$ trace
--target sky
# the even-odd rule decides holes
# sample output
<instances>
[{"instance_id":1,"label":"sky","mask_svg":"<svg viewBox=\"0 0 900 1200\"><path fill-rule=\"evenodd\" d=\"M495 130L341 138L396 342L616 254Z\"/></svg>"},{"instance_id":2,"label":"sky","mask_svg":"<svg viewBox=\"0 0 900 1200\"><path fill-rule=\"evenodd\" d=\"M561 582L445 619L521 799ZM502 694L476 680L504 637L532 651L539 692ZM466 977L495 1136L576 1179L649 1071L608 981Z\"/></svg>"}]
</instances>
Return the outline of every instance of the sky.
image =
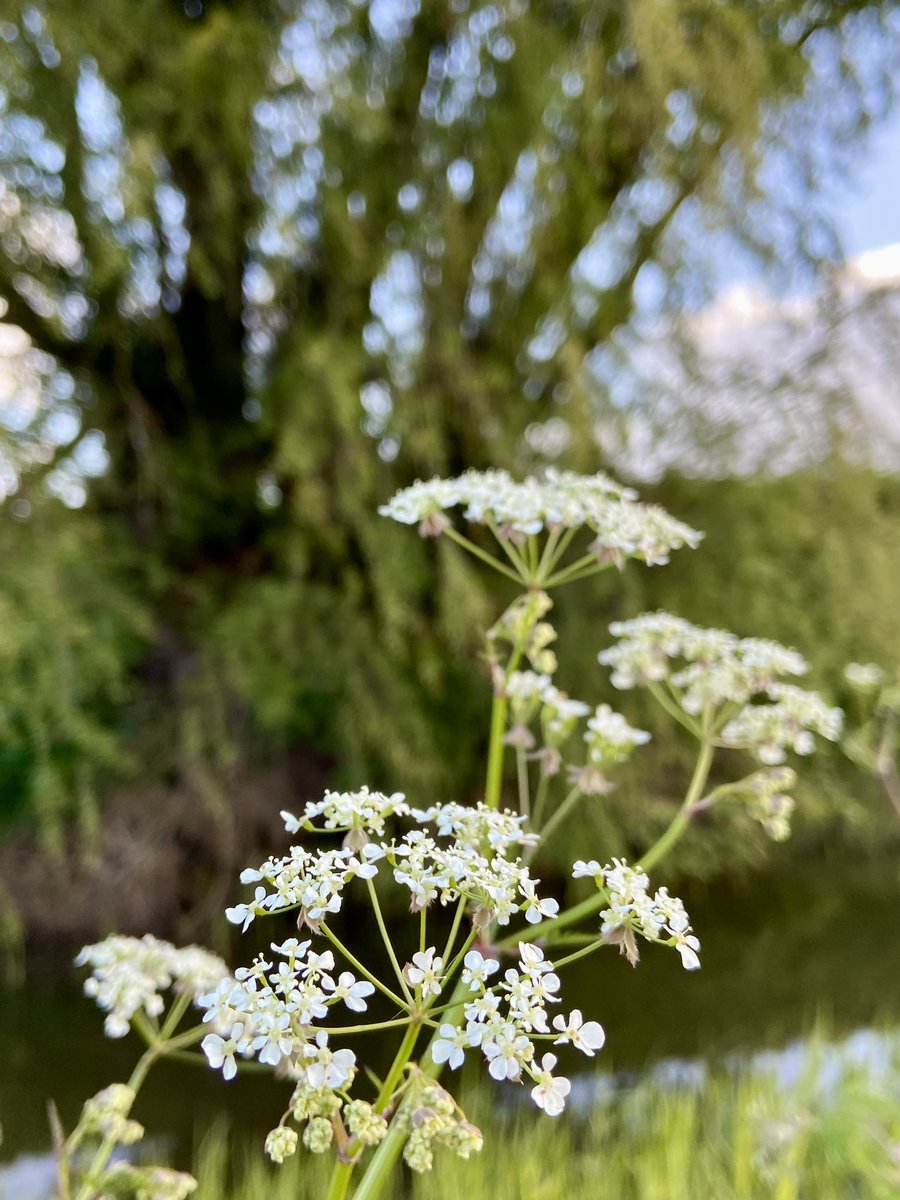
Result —
<instances>
[{"instance_id":1,"label":"sky","mask_svg":"<svg viewBox=\"0 0 900 1200\"><path fill-rule=\"evenodd\" d=\"M895 112L891 118L873 132L870 145L860 159L860 169L857 176L834 190L833 210L849 256L900 242L900 112Z\"/></svg>"}]
</instances>

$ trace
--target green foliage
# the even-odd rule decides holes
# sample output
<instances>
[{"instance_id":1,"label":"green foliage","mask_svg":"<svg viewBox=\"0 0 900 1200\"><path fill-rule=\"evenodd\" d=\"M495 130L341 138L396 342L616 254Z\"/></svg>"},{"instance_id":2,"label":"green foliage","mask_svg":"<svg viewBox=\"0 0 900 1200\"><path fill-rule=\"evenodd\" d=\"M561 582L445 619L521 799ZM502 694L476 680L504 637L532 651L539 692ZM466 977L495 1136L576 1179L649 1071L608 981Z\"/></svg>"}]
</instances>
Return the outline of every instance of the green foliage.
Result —
<instances>
[{"instance_id":1,"label":"green foliage","mask_svg":"<svg viewBox=\"0 0 900 1200\"><path fill-rule=\"evenodd\" d=\"M4 821L31 806L36 816L43 845L53 854L61 853L65 818L76 815L87 850L97 850L98 788L134 764L124 747L121 709L133 689L132 666L144 652L152 631L148 615L124 580L124 555L119 562L108 561L108 544L93 521L86 518L76 526L52 512L21 525L5 516L0 522L0 553L5 563L0 600L0 791Z\"/></svg>"},{"instance_id":2,"label":"green foliage","mask_svg":"<svg viewBox=\"0 0 900 1200\"><path fill-rule=\"evenodd\" d=\"M723 1200L800 1200L843 1200L855 1196L884 1200L897 1195L897 1163L890 1150L898 1137L896 1064L876 1080L850 1065L826 1091L815 1079L822 1064L814 1043L799 1081L780 1085L773 1076L712 1076L698 1087L669 1090L648 1082L603 1101L588 1120L542 1118L520 1111L497 1112L482 1093L468 1094L463 1107L485 1133L485 1150L464 1163L448 1153L437 1158L433 1173L407 1179L390 1194L416 1200L444 1200L452 1196L514 1200L558 1200L577 1193L601 1200L694 1200L698 1195ZM258 1151L235 1163L234 1140L215 1127L201 1147L192 1170L199 1181L198 1200L310 1200L325 1193L326 1177L317 1160L304 1153L276 1168L262 1163Z\"/></svg>"},{"instance_id":3,"label":"green foliage","mask_svg":"<svg viewBox=\"0 0 900 1200\"><path fill-rule=\"evenodd\" d=\"M220 818L242 801L236 772L296 746L335 759L340 778L465 797L478 786L486 688L470 664L478 628L503 605L447 545L421 546L373 516L377 504L412 478L495 464L523 472L542 461L523 433L540 420L565 418L568 466L595 468L601 456L592 432L602 398L588 356L634 316L634 282L645 265L663 272L677 302L685 260L678 219L701 207L758 251L766 249L765 197L756 175L762 114L783 107L787 154L802 168L812 139L790 140L790 113L811 76L807 45L828 37L842 135L865 128L890 89L882 80L874 100L853 56L853 36L868 30L873 64L891 5L854 1L812 9L794 0L723 5L712 0L618 0L611 4L429 4L393 26L366 5L326 6L271 0L256 4L35 0L11 5L0 41L0 104L9 135L0 148L0 288L7 320L30 335L41 385L30 425L4 428L0 452L35 516L0 531L12 568L0 583L0 672L0 777L7 806L31 811L49 848L60 848L62 813L80 810L87 835L95 837L95 793L129 755L138 775L183 784ZM769 493L722 485L748 555L776 554L735 588L728 552L707 551L675 575L693 616L698 579L747 603L728 622L779 635L757 596L779 578L790 532L756 545ZM804 510L807 573L793 571L777 618L806 650L809 617L790 601L805 591L851 626L850 581L839 555L893 557L848 536L845 512L834 503L830 554L818 552L819 498ZM44 490L80 480L79 448L100 433L111 460L80 511L45 513ZM578 257L593 240L613 237L621 271L604 286L578 282ZM791 212L780 197L778 226L803 251L813 208L800 194ZM59 447L45 424L62 407L79 419L79 433ZM452 189L451 164L470 163L473 187ZM551 357L528 348L547 329L559 333ZM739 506L752 494L754 521L739 526ZM887 603L870 629L890 633ZM455 54L471 71L439 70ZM647 586L628 575L629 603ZM859 516L867 520L873 499L862 489ZM781 524L799 520L785 497ZM711 524L697 487L700 526ZM691 111L673 135L672 115Z\"/></svg>"}]
</instances>

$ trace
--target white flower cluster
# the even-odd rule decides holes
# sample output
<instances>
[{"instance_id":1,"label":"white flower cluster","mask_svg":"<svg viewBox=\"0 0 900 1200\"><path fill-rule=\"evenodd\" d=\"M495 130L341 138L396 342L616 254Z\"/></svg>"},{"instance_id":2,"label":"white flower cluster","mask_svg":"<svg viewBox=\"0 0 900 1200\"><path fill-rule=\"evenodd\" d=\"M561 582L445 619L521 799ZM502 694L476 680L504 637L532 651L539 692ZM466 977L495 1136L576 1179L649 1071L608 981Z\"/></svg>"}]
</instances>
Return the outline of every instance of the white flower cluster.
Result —
<instances>
[{"instance_id":1,"label":"white flower cluster","mask_svg":"<svg viewBox=\"0 0 900 1200\"><path fill-rule=\"evenodd\" d=\"M365 842L358 857L351 846L313 852L298 846L292 847L289 855L278 859L271 858L256 868L244 869L240 877L242 883L258 883L252 901L227 908L225 914L229 922L240 925L244 932L258 915L297 908L301 910L302 921L317 930L320 921L340 911L344 887L354 878L371 878L378 873L377 860L384 857L384 850L376 843Z\"/></svg>"},{"instance_id":2,"label":"white flower cluster","mask_svg":"<svg viewBox=\"0 0 900 1200\"><path fill-rule=\"evenodd\" d=\"M447 510L462 506L466 521L492 526L501 536L517 537L539 534L543 529L590 528L596 535L594 546L599 554L642 559L648 563L666 563L671 550L684 546L697 547L702 535L656 506L639 503L635 492L600 474L592 476L549 472L543 481L530 477L518 483L505 471L493 470L484 472L471 471L456 479L437 479L418 483L397 493L388 504L379 507L379 513L405 524L418 524L423 535L439 533L448 524Z\"/></svg>"},{"instance_id":3,"label":"white flower cluster","mask_svg":"<svg viewBox=\"0 0 900 1200\"><path fill-rule=\"evenodd\" d=\"M609 629L620 641L600 653L598 662L612 668L612 685L622 689L666 681L686 713L695 716L705 711L714 712L727 704L745 706L727 722L719 737L722 744L748 749L769 765L782 762L787 748L804 755L814 751L813 732L834 741L841 735L842 710L829 707L817 694L780 681L781 676L801 676L810 667L798 652L768 639L740 638L728 631L701 628L670 614L659 612L612 624ZM762 696L774 703L750 704L751 699Z\"/></svg>"},{"instance_id":4,"label":"white flower cluster","mask_svg":"<svg viewBox=\"0 0 900 1200\"><path fill-rule=\"evenodd\" d=\"M614 711L608 705L600 704L587 724L583 739L587 746L587 756L585 765L569 767L569 779L584 795L598 795L608 793L613 787L606 773L610 768L621 764L627 760L636 746L644 744L651 739L649 733L631 726L622 715Z\"/></svg>"},{"instance_id":5,"label":"white flower cluster","mask_svg":"<svg viewBox=\"0 0 900 1200\"><path fill-rule=\"evenodd\" d=\"M85 982L84 991L106 1012L105 1031L108 1037L118 1038L127 1035L132 1017L140 1010L151 1018L158 1017L166 1007L162 993L171 988L179 992L187 992L196 997L214 987L228 972L225 963L207 950L194 946L179 948L148 934L139 939L120 935L111 936L101 943L85 946L75 960L75 966L90 966L92 973Z\"/></svg>"},{"instance_id":6,"label":"white flower cluster","mask_svg":"<svg viewBox=\"0 0 900 1200\"><path fill-rule=\"evenodd\" d=\"M859 663L848 663L844 670L844 676L848 683L862 691L870 691L876 689L884 682L885 672L878 664L872 663L863 664Z\"/></svg>"},{"instance_id":7,"label":"white flower cluster","mask_svg":"<svg viewBox=\"0 0 900 1200\"><path fill-rule=\"evenodd\" d=\"M546 1054L539 1066L535 1060L534 1034L549 1035L557 1031L556 1044L570 1043L590 1057L604 1044L605 1034L597 1022L583 1022L580 1011L575 1010L566 1017L559 1013L552 1019L553 1031L548 1018L548 1005L559 1003L560 981L540 947L520 941L518 970L510 967L497 982L490 983L491 977L499 972L499 963L472 949L465 957L462 979L473 998L464 1003L465 1026L443 1025L431 1051L435 1061L455 1069L462 1065L467 1049L477 1048L488 1062L490 1075L496 1080L519 1080L524 1072L536 1083L531 1093L535 1103L551 1116L563 1112L570 1085L567 1079L551 1075L557 1058Z\"/></svg>"},{"instance_id":8,"label":"white flower cluster","mask_svg":"<svg viewBox=\"0 0 900 1200\"><path fill-rule=\"evenodd\" d=\"M769 769L758 771L740 782L739 788L749 797L751 814L761 823L768 836L775 841L785 841L790 835L790 820L794 807L794 800L785 790L793 787L797 778L796 773L788 766L776 766Z\"/></svg>"},{"instance_id":9,"label":"white flower cluster","mask_svg":"<svg viewBox=\"0 0 900 1200\"><path fill-rule=\"evenodd\" d=\"M629 866L625 861L614 858L611 863L601 867L597 860L577 861L573 866L573 878L593 878L599 889L607 891L609 906L601 914L601 934L607 941L620 947L620 951L634 965L639 958L635 936L635 932L651 941L675 946L687 971L700 968L700 941L693 933L682 900L669 895L665 887L660 888L651 896L649 892L649 877L641 869Z\"/></svg>"},{"instance_id":10,"label":"white flower cluster","mask_svg":"<svg viewBox=\"0 0 900 1200\"><path fill-rule=\"evenodd\" d=\"M513 671L506 682L505 692L509 700L510 727L504 738L506 744L525 750L532 750L536 744L536 737L529 727L539 717L543 745L537 756L540 760L543 774L551 775L558 772L561 759L560 748L573 734L579 721L591 711L589 704L570 697L555 686L548 674L529 671Z\"/></svg>"},{"instance_id":11,"label":"white flower cluster","mask_svg":"<svg viewBox=\"0 0 900 1200\"><path fill-rule=\"evenodd\" d=\"M709 703L715 705L730 701L743 703L753 695L764 691L782 675L800 676L808 671L808 665L799 653L773 641L753 638L742 639L727 631L698 627L679 617L661 611L611 624L610 631L620 641L597 656L601 664L612 668L612 684L621 690L667 679L682 692L685 711L697 714Z\"/></svg>"},{"instance_id":12,"label":"white flower cluster","mask_svg":"<svg viewBox=\"0 0 900 1200\"><path fill-rule=\"evenodd\" d=\"M355 1056L350 1050L330 1050L327 1031L314 1029L314 1024L327 1016L330 1008L341 1002L352 1012L365 1012L368 998L375 990L372 984L345 970L334 976L335 962L331 949L318 954L310 949L312 942L293 938L270 948L280 957L277 966L260 955L251 965L222 980L214 990L198 999L199 1006L206 1009L203 1020L218 1030L205 1036L201 1046L212 1068L221 1069L226 1080L233 1078L237 1070L236 1057L253 1058L275 1068L284 1062L292 1073L314 1087L340 1088L349 1083L355 1071Z\"/></svg>"},{"instance_id":13,"label":"white flower cluster","mask_svg":"<svg viewBox=\"0 0 900 1200\"><path fill-rule=\"evenodd\" d=\"M429 823L435 825L439 836L453 838L467 847L488 846L498 854L506 854L511 847L531 845L534 841L534 836L523 832L525 818L507 810L491 810L482 803L473 806L450 802L434 805L425 810L415 809L410 810L410 815L421 824Z\"/></svg>"},{"instance_id":14,"label":"white flower cluster","mask_svg":"<svg viewBox=\"0 0 900 1200\"><path fill-rule=\"evenodd\" d=\"M415 830L384 847L385 856L392 867L395 881L409 890L411 910L419 911L439 899L443 906L465 897L485 921L495 921L505 926L516 912L522 912L531 924L556 915L559 906L555 900L539 898L536 893L537 880L530 878L527 867L495 851L489 859L482 849L482 844L456 840L445 848L422 830ZM503 813L503 819L510 820L510 814ZM518 840L528 840L519 833Z\"/></svg>"},{"instance_id":15,"label":"white flower cluster","mask_svg":"<svg viewBox=\"0 0 900 1200\"><path fill-rule=\"evenodd\" d=\"M246 929L257 915L290 909L300 909L300 921L316 931L319 922L341 911L343 890L354 878L374 878L383 860L392 868L395 881L410 890L412 909L419 911L438 899L443 905L464 897L503 925L519 910L531 921L540 920L542 915L556 915L556 901L539 901L526 867L505 858L510 846L530 844L532 839L522 831L522 818L510 813L490 810L484 806L436 805L426 810L410 810L399 795L379 798L395 813L403 812L421 824L435 824L438 837L452 837L450 845L444 845L421 829L414 829L398 840L366 841L369 832L383 830L384 809L374 804L376 794L366 792L329 795L325 820L341 820L332 828L359 832L363 843L358 852L349 844L337 849L311 851L295 845L287 856L241 872L242 883L258 883L253 901L226 909L227 920ZM286 813L288 828L300 823Z\"/></svg>"},{"instance_id":16,"label":"white flower cluster","mask_svg":"<svg viewBox=\"0 0 900 1200\"><path fill-rule=\"evenodd\" d=\"M302 829L312 832L317 830L345 832L358 829L380 836L384 833L385 821L392 817L408 815L409 811L404 794L396 793L387 796L364 787L358 792L342 793L327 791L321 801L306 803L301 819L283 810L281 814L288 832L293 834ZM315 824L317 818L323 818L321 826Z\"/></svg>"},{"instance_id":17,"label":"white flower cluster","mask_svg":"<svg viewBox=\"0 0 900 1200\"><path fill-rule=\"evenodd\" d=\"M649 732L632 727L622 715L614 711L607 704L601 704L596 709L593 716L588 720L584 739L588 747L588 759L591 764L602 769L625 762L636 747L647 743L651 739Z\"/></svg>"},{"instance_id":18,"label":"white flower cluster","mask_svg":"<svg viewBox=\"0 0 900 1200\"><path fill-rule=\"evenodd\" d=\"M810 755L815 749L814 732L831 741L837 741L841 733L843 714L839 708L829 707L818 694L783 683L776 683L767 688L767 695L774 703L745 706L735 718L727 723L721 734L722 741L730 745L749 749L764 763L772 765L784 762L787 748L800 755Z\"/></svg>"}]
</instances>

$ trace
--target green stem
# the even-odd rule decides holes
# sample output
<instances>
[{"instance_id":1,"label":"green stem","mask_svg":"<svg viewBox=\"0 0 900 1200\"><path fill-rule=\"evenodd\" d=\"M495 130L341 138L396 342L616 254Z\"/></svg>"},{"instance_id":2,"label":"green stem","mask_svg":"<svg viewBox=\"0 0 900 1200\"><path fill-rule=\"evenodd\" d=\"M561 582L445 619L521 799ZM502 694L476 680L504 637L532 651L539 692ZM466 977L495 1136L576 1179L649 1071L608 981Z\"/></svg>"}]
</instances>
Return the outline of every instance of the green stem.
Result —
<instances>
[{"instance_id":1,"label":"green stem","mask_svg":"<svg viewBox=\"0 0 900 1200\"><path fill-rule=\"evenodd\" d=\"M530 794L527 761L525 751L519 747L516 752L517 777L519 797L519 813L530 820Z\"/></svg>"},{"instance_id":2,"label":"green stem","mask_svg":"<svg viewBox=\"0 0 900 1200\"><path fill-rule=\"evenodd\" d=\"M192 997L189 992L185 992L176 998L159 1032L159 1038L163 1041L167 1040L177 1027L192 1001Z\"/></svg>"},{"instance_id":3,"label":"green stem","mask_svg":"<svg viewBox=\"0 0 900 1200\"><path fill-rule=\"evenodd\" d=\"M473 927L456 956L446 969L443 979L446 983L453 975L474 941L478 931L477 927Z\"/></svg>"},{"instance_id":4,"label":"green stem","mask_svg":"<svg viewBox=\"0 0 900 1200\"><path fill-rule=\"evenodd\" d=\"M485 803L488 808L495 810L499 807L501 795L504 751L503 739L506 725L507 699L503 694L495 694L492 708L485 790Z\"/></svg>"},{"instance_id":5,"label":"green stem","mask_svg":"<svg viewBox=\"0 0 900 1200\"><path fill-rule=\"evenodd\" d=\"M401 1150L405 1134L400 1132L393 1122L387 1135L369 1162L354 1194L354 1200L377 1197L382 1195L388 1177ZM411 1022L376 1099L374 1106L377 1112L382 1113L389 1107L394 1091L413 1053L421 1027L418 1022ZM350 1163L337 1163L333 1171L326 1200L345 1200L354 1166ZM398 1141L396 1154L384 1155L381 1149L392 1136Z\"/></svg>"},{"instance_id":6,"label":"green stem","mask_svg":"<svg viewBox=\"0 0 900 1200\"><path fill-rule=\"evenodd\" d=\"M541 837L541 845L545 844L553 832L564 819L581 796L581 789L576 785L570 791L553 814L551 815L543 829L539 830Z\"/></svg>"},{"instance_id":7,"label":"green stem","mask_svg":"<svg viewBox=\"0 0 900 1200\"><path fill-rule=\"evenodd\" d=\"M607 564L595 564L594 566L582 569L572 574L567 574L563 579L556 579L548 582L548 587L557 588L588 579L607 569Z\"/></svg>"},{"instance_id":8,"label":"green stem","mask_svg":"<svg viewBox=\"0 0 900 1200\"><path fill-rule=\"evenodd\" d=\"M376 1200L383 1195L392 1172L401 1154L407 1133L398 1127L396 1120L391 1123L387 1134L378 1147L369 1163L354 1193L353 1200ZM430 1051L433 1044L439 1037L439 1030L435 1030L425 1054L420 1059L419 1069L427 1077L437 1079L441 1071L441 1065L434 1062ZM469 993L468 988L459 981L456 986L449 1007L461 1015L463 1002ZM450 1023L458 1023L451 1016Z\"/></svg>"},{"instance_id":9,"label":"green stem","mask_svg":"<svg viewBox=\"0 0 900 1200\"><path fill-rule=\"evenodd\" d=\"M608 945L604 938L594 940L588 945L560 959L554 959L554 970L558 970Z\"/></svg>"},{"instance_id":10,"label":"green stem","mask_svg":"<svg viewBox=\"0 0 900 1200\"><path fill-rule=\"evenodd\" d=\"M689 731L694 737L699 737L701 732L699 726L681 709L673 701L658 684L652 682L647 685L650 692L667 714Z\"/></svg>"},{"instance_id":11,"label":"green stem","mask_svg":"<svg viewBox=\"0 0 900 1200\"><path fill-rule=\"evenodd\" d=\"M664 858L679 840L687 828L692 818L691 810L696 802L701 798L708 776L715 748L710 741L704 741L684 800L678 814L661 836L641 858L638 865L646 872Z\"/></svg>"},{"instance_id":12,"label":"green stem","mask_svg":"<svg viewBox=\"0 0 900 1200\"><path fill-rule=\"evenodd\" d=\"M326 1200L345 1200L348 1190L355 1164L348 1162L335 1162L328 1190Z\"/></svg>"},{"instance_id":13,"label":"green stem","mask_svg":"<svg viewBox=\"0 0 900 1200\"><path fill-rule=\"evenodd\" d=\"M340 941L323 920L320 924L320 929L342 955L367 979L378 989L402 1009L407 1008L407 1002L401 998L384 984L361 963L352 954Z\"/></svg>"},{"instance_id":14,"label":"green stem","mask_svg":"<svg viewBox=\"0 0 900 1200\"><path fill-rule=\"evenodd\" d=\"M489 565L494 569L518 583L523 582L524 577L509 568L503 563L492 555L479 547L457 531L454 527L450 526L443 531L459 545Z\"/></svg>"},{"instance_id":15,"label":"green stem","mask_svg":"<svg viewBox=\"0 0 900 1200\"><path fill-rule=\"evenodd\" d=\"M453 949L459 929L462 918L464 914L468 899L464 896L460 898L448 938L441 956L442 962L446 964Z\"/></svg>"},{"instance_id":16,"label":"green stem","mask_svg":"<svg viewBox=\"0 0 900 1200\"><path fill-rule=\"evenodd\" d=\"M499 948L515 945L519 942L531 942L541 938L547 933L547 926L551 926L554 932L558 929L567 927L596 912L608 901L605 894L595 893L579 903L564 911L550 921L532 925L526 928L507 935L494 944Z\"/></svg>"},{"instance_id":17,"label":"green stem","mask_svg":"<svg viewBox=\"0 0 900 1200\"><path fill-rule=\"evenodd\" d=\"M76 1195L76 1200L90 1200L94 1191L93 1185L106 1166L116 1143L115 1136L107 1136L102 1142L95 1155ZM157 1044L148 1049L141 1057L136 1065L127 1085L136 1095L143 1083L152 1065L161 1054L161 1045Z\"/></svg>"},{"instance_id":18,"label":"green stem","mask_svg":"<svg viewBox=\"0 0 900 1200\"><path fill-rule=\"evenodd\" d=\"M538 544L536 535L529 535L526 545L527 559L530 570L530 576L532 580L536 578L538 572L539 564Z\"/></svg>"},{"instance_id":19,"label":"green stem","mask_svg":"<svg viewBox=\"0 0 900 1200\"><path fill-rule=\"evenodd\" d=\"M371 878L367 878L366 882L376 919L383 942L387 951L397 979L407 1002L412 1003L412 995L404 978L386 926L377 893ZM424 938L424 924L421 930L421 934ZM419 947L424 950L424 945ZM424 908L422 912L424 917Z\"/></svg>"},{"instance_id":20,"label":"green stem","mask_svg":"<svg viewBox=\"0 0 900 1200\"><path fill-rule=\"evenodd\" d=\"M563 532L556 543L552 542L553 533L551 533L545 553L539 565L536 580L538 586L546 588L548 580L552 578L558 565L576 534L579 527L570 527ZM563 568L565 572L569 568Z\"/></svg>"},{"instance_id":21,"label":"green stem","mask_svg":"<svg viewBox=\"0 0 900 1200\"><path fill-rule=\"evenodd\" d=\"M377 1031L409 1025L409 1015L380 1022L342 1027L324 1027L329 1035L338 1035L342 1036Z\"/></svg>"},{"instance_id":22,"label":"green stem","mask_svg":"<svg viewBox=\"0 0 900 1200\"><path fill-rule=\"evenodd\" d=\"M544 585L546 589L559 586L574 581L576 577L581 578L606 569L612 564L605 562L598 562L594 553L588 553L567 567L552 575L546 580Z\"/></svg>"},{"instance_id":23,"label":"green stem","mask_svg":"<svg viewBox=\"0 0 900 1200\"><path fill-rule=\"evenodd\" d=\"M179 1050L194 1045L204 1037L209 1031L208 1026L204 1025L199 1025L187 1031L160 1044L159 1048L161 1056L166 1056L170 1050Z\"/></svg>"},{"instance_id":24,"label":"green stem","mask_svg":"<svg viewBox=\"0 0 900 1200\"><path fill-rule=\"evenodd\" d=\"M492 707L485 789L485 804L488 808L496 810L499 806L501 797L504 753L505 749L504 740L508 701L506 694L506 684L511 675L517 668L522 656L524 646L523 639L519 639L514 646L503 675L503 684L501 689L495 690Z\"/></svg>"},{"instance_id":25,"label":"green stem","mask_svg":"<svg viewBox=\"0 0 900 1200\"><path fill-rule=\"evenodd\" d=\"M531 574L524 559L510 539L502 537L494 522L489 522L489 527L501 548L510 560L517 573L517 578L529 585L531 581Z\"/></svg>"},{"instance_id":26,"label":"green stem","mask_svg":"<svg viewBox=\"0 0 900 1200\"><path fill-rule=\"evenodd\" d=\"M390 1104L393 1094L407 1064L412 1056L413 1051L420 1032L421 1026L417 1020L409 1023L407 1031L376 1099L374 1107L377 1112L382 1113Z\"/></svg>"},{"instance_id":27,"label":"green stem","mask_svg":"<svg viewBox=\"0 0 900 1200\"><path fill-rule=\"evenodd\" d=\"M642 856L637 865L646 870L658 863L680 838L690 822L690 810L701 796L706 783L714 751L712 743L706 740L702 745L696 766L683 802L671 824L652 847ZM604 891L592 895L553 918L551 925L554 933L600 910L608 900ZM496 944L501 947L515 944L520 941L529 942L539 939L546 930L542 922L527 929L508 935Z\"/></svg>"},{"instance_id":28,"label":"green stem","mask_svg":"<svg viewBox=\"0 0 900 1200\"><path fill-rule=\"evenodd\" d=\"M530 823L530 827L533 832L539 831L544 808L545 806L551 777L542 771L540 775L535 795L535 800Z\"/></svg>"},{"instance_id":29,"label":"green stem","mask_svg":"<svg viewBox=\"0 0 900 1200\"><path fill-rule=\"evenodd\" d=\"M557 527L549 533L535 573L535 582L539 585L551 573L558 558L556 551L563 532L562 527ZM569 533L574 531L565 531Z\"/></svg>"}]
</instances>

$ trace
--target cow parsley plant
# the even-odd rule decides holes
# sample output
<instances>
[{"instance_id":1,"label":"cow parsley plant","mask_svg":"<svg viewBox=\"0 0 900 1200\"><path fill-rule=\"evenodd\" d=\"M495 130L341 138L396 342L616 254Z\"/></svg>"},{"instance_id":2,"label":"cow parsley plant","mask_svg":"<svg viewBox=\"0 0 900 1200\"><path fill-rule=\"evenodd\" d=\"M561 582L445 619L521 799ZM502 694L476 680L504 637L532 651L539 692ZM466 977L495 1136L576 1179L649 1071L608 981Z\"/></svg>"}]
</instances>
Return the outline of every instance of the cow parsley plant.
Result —
<instances>
[{"instance_id":1,"label":"cow parsley plant","mask_svg":"<svg viewBox=\"0 0 900 1200\"><path fill-rule=\"evenodd\" d=\"M265 1152L275 1164L303 1151L334 1157L328 1200L369 1200L389 1193L391 1173L400 1157L416 1172L430 1169L438 1152L468 1157L482 1148L482 1137L451 1092L453 1075L470 1059L497 1085L517 1085L551 1119L563 1114L572 1088L560 1058L574 1051L592 1060L606 1044L602 1016L565 1005L564 970L578 959L616 951L637 966L642 944L670 948L689 972L701 966L701 943L682 902L658 878L658 866L700 813L726 802L743 804L775 840L788 836L795 776L787 761L841 735L841 712L795 682L809 670L800 653L771 641L702 628L664 612L615 623L598 657L617 689L645 688L675 725L696 743L697 761L686 794L661 836L631 863L593 846L570 869L576 901L535 873L543 846L586 804L602 804L620 769L651 737L612 707L569 695L557 682L553 591L628 563L665 564L675 550L698 547L702 535L603 475L554 474L518 482L501 470L415 484L397 494L380 512L430 538L445 536L520 589L486 633L485 656L493 698L483 798L473 805L368 790L326 793L283 813L287 845L264 861L247 866L225 919L258 948L233 969L203 949L118 936L84 949L76 962L90 971L84 989L106 1014L106 1033L118 1038L132 1030L147 1046L128 1083L112 1085L86 1104L80 1122L60 1144L61 1194L72 1200L97 1200L110 1194L176 1200L196 1187L188 1175L113 1161L113 1151L143 1135L131 1112L148 1069L166 1055L199 1060L231 1086L243 1070L267 1071L286 1097L282 1118L265 1139ZM394 1041L393 1058L382 1079L366 1068L356 1037L373 1033ZM708 786L714 758L719 753L758 764L735 782ZM858 686L877 687L873 671L858 670Z\"/></svg>"}]
</instances>

